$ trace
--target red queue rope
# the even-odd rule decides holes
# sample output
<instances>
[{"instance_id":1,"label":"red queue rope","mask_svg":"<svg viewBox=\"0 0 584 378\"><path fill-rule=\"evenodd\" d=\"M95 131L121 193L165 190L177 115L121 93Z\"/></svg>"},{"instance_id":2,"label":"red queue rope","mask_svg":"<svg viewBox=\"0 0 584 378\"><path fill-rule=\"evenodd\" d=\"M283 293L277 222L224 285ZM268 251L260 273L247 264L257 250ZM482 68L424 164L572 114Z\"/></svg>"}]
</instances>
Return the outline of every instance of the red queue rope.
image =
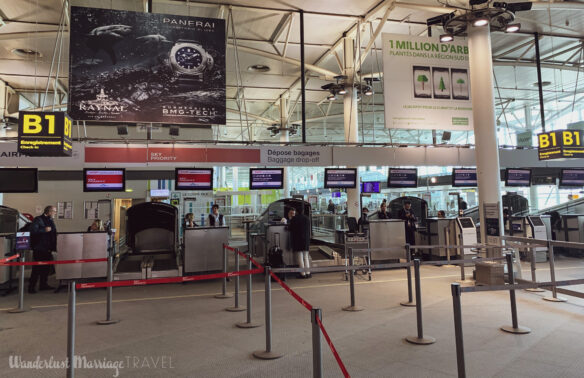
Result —
<instances>
[{"instance_id":1,"label":"red queue rope","mask_svg":"<svg viewBox=\"0 0 584 378\"><path fill-rule=\"evenodd\" d=\"M228 246L230 245L223 244L224 248L232 251L235 252L236 250L235 248Z\"/></svg>"},{"instance_id":2,"label":"red queue rope","mask_svg":"<svg viewBox=\"0 0 584 378\"><path fill-rule=\"evenodd\" d=\"M146 285L174 283L198 281L218 278L240 276L250 274L258 274L263 273L263 269L257 269L235 272L219 273L196 276L162 278L158 278L141 280L126 280L106 282L84 283L76 284L76 289L103 288L108 287L140 286Z\"/></svg>"},{"instance_id":3,"label":"red queue rope","mask_svg":"<svg viewBox=\"0 0 584 378\"><path fill-rule=\"evenodd\" d=\"M313 307L310 303L307 302L295 292L286 284L275 275L274 273L270 272L271 277L275 279L286 291L302 305L307 309L310 311L314 308Z\"/></svg>"},{"instance_id":4,"label":"red queue rope","mask_svg":"<svg viewBox=\"0 0 584 378\"><path fill-rule=\"evenodd\" d=\"M108 258L100 258L98 259L87 259L67 260L47 261L25 262L10 262L8 263L0 262L0 265L7 266L25 266L48 265L70 264L79 263L102 262L108 261Z\"/></svg>"},{"instance_id":5,"label":"red queue rope","mask_svg":"<svg viewBox=\"0 0 584 378\"><path fill-rule=\"evenodd\" d=\"M345 378L350 377L350 376L338 353L325 329L319 316L316 316L316 320L333 354Z\"/></svg>"},{"instance_id":6,"label":"red queue rope","mask_svg":"<svg viewBox=\"0 0 584 378\"><path fill-rule=\"evenodd\" d=\"M251 260L252 264L259 268L264 268L259 263L250 256L247 255L238 250L235 251L241 256L247 259Z\"/></svg>"},{"instance_id":7,"label":"red queue rope","mask_svg":"<svg viewBox=\"0 0 584 378\"><path fill-rule=\"evenodd\" d=\"M16 259L20 257L20 255L18 254L2 259L0 259L0 264Z\"/></svg>"}]
</instances>

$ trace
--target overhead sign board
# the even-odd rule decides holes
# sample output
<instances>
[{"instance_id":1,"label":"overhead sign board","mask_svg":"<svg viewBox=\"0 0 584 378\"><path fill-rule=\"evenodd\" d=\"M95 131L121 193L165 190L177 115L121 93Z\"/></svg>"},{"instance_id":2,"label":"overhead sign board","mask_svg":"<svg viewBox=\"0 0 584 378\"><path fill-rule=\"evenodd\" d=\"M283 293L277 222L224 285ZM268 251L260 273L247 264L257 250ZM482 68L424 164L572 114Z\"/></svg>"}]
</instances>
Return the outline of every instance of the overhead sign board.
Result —
<instances>
[{"instance_id":1,"label":"overhead sign board","mask_svg":"<svg viewBox=\"0 0 584 378\"><path fill-rule=\"evenodd\" d=\"M583 132L579 130L561 130L538 134L538 152L539 160L545 160L565 158L584 158L584 151Z\"/></svg>"},{"instance_id":2,"label":"overhead sign board","mask_svg":"<svg viewBox=\"0 0 584 378\"><path fill-rule=\"evenodd\" d=\"M63 112L29 112L21 111L19 114L18 137L18 152L28 156L71 156L72 152L71 130L72 122L68 115Z\"/></svg>"}]
</instances>

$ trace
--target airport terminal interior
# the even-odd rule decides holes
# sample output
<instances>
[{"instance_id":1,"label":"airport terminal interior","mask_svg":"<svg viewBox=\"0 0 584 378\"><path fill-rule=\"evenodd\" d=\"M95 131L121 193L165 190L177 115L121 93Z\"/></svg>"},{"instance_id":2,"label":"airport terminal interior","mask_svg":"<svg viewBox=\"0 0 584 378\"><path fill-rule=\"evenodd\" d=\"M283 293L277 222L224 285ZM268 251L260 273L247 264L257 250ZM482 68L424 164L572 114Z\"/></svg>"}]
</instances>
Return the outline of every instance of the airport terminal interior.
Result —
<instances>
[{"instance_id":1,"label":"airport terminal interior","mask_svg":"<svg viewBox=\"0 0 584 378\"><path fill-rule=\"evenodd\" d=\"M581 377L584 367L580 354L584 329L584 5L583 1L403 0L221 0L0 0L0 377Z\"/></svg>"}]
</instances>

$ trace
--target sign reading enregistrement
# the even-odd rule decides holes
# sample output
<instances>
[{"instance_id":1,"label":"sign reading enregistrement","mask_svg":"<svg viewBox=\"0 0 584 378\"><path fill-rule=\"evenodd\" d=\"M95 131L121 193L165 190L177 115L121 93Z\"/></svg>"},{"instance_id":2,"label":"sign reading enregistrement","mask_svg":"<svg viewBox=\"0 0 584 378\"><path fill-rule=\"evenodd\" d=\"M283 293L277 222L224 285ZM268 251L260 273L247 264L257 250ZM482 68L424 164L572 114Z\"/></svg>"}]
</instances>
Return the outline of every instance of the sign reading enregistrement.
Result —
<instances>
[{"instance_id":1,"label":"sign reading enregistrement","mask_svg":"<svg viewBox=\"0 0 584 378\"><path fill-rule=\"evenodd\" d=\"M19 114L18 137L18 152L28 156L71 156L72 152L71 129L72 124L71 120L65 112L29 112L21 111Z\"/></svg>"},{"instance_id":2,"label":"sign reading enregistrement","mask_svg":"<svg viewBox=\"0 0 584 378\"><path fill-rule=\"evenodd\" d=\"M472 107L470 99L470 80L467 42L461 39L448 43L440 43L438 38L421 37L398 34L382 34L385 96L385 124L387 128L462 130L473 130Z\"/></svg>"},{"instance_id":3,"label":"sign reading enregistrement","mask_svg":"<svg viewBox=\"0 0 584 378\"><path fill-rule=\"evenodd\" d=\"M564 158L580 158L584 157L584 147L583 132L578 130L562 130L538 134L538 152L539 160L546 160Z\"/></svg>"}]
</instances>

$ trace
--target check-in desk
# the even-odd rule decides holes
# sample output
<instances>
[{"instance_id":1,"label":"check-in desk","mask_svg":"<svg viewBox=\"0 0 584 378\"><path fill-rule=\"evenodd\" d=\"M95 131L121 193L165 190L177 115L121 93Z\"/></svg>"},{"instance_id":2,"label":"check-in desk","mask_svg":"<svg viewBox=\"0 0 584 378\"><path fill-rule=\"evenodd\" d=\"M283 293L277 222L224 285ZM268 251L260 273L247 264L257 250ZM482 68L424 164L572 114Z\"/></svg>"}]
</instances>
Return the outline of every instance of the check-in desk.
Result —
<instances>
[{"instance_id":1,"label":"check-in desk","mask_svg":"<svg viewBox=\"0 0 584 378\"><path fill-rule=\"evenodd\" d=\"M108 242L108 236L107 232L66 232L57 234L57 261L67 260L107 258ZM68 264L59 264L55 265L56 277L59 280L87 278L105 278L107 275L107 261L101 262L80 263Z\"/></svg>"},{"instance_id":2,"label":"check-in desk","mask_svg":"<svg viewBox=\"0 0 584 378\"><path fill-rule=\"evenodd\" d=\"M184 230L184 258L183 269L184 273L192 273L214 271L219 271L223 269L223 244L228 244L229 229L226 225L219 227L203 227L189 228Z\"/></svg>"},{"instance_id":3,"label":"check-in desk","mask_svg":"<svg viewBox=\"0 0 584 378\"><path fill-rule=\"evenodd\" d=\"M453 227L454 219L448 218L426 218L427 228L428 245L449 245L451 239L450 235L451 231L451 227ZM443 257L447 256L447 248L434 248L426 252L432 256ZM450 252L451 256L456 254L456 250L451 250Z\"/></svg>"},{"instance_id":4,"label":"check-in desk","mask_svg":"<svg viewBox=\"0 0 584 378\"><path fill-rule=\"evenodd\" d=\"M296 262L290 239L290 234L287 229L287 225L282 223L278 223L274 224L267 224L265 227L265 235L257 234L253 235L252 239L254 255L257 256L263 256L265 262L267 251L274 246L279 245L283 252L283 260L286 265L296 265Z\"/></svg>"},{"instance_id":5,"label":"check-in desk","mask_svg":"<svg viewBox=\"0 0 584 378\"><path fill-rule=\"evenodd\" d=\"M394 247L395 246L405 246L406 242L405 233L405 223L403 220L395 219L383 220L369 220L369 244L371 249ZM372 251L371 256L371 261L388 260L392 259L406 258L404 249L404 253L400 255L398 252L382 251Z\"/></svg>"}]
</instances>

